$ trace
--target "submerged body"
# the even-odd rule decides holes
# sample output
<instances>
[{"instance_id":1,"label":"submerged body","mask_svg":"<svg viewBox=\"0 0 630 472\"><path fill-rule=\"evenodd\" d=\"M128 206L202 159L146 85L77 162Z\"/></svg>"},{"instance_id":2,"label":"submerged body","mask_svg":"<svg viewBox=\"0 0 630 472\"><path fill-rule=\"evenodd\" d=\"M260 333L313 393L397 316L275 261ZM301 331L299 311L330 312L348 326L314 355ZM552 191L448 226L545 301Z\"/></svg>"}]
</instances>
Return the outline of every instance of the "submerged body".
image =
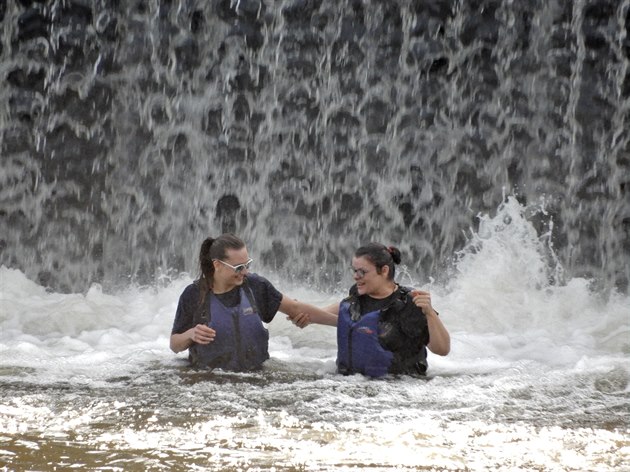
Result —
<instances>
[{"instance_id":1,"label":"submerged body","mask_svg":"<svg viewBox=\"0 0 630 472\"><path fill-rule=\"evenodd\" d=\"M234 287L230 291L220 294L208 293L204 302L200 305L200 296L199 279L188 286L181 295L173 328L173 333L183 333L200 323L216 333L214 341L206 344L193 343L189 348L189 358L192 364L198 367L219 368L235 371L257 370L268 357L268 331L263 324L273 320L281 304L282 295L268 280L255 274L248 274L241 286Z\"/></svg>"},{"instance_id":2,"label":"submerged body","mask_svg":"<svg viewBox=\"0 0 630 472\"><path fill-rule=\"evenodd\" d=\"M314 306L284 296L265 278L248 272L252 262L242 239L230 234L224 234L215 239L207 238L202 244L199 257L202 277L187 287L181 295L171 333L170 344L171 350L177 353L188 349L190 362L196 367L213 368L236 371L258 370L268 357L268 333L263 324L271 322L279 310L293 318L302 312L315 317L328 315Z\"/></svg>"},{"instance_id":3,"label":"submerged body","mask_svg":"<svg viewBox=\"0 0 630 472\"><path fill-rule=\"evenodd\" d=\"M358 295L355 285L351 290L351 295L342 301L339 306L337 329L337 342L338 346L337 365L339 372L345 374L359 373L372 377L381 377L388 374L425 375L427 369L426 346L429 341L429 333L425 314L414 304L410 294L411 290L400 286L389 296L383 299L375 299L367 295Z\"/></svg>"},{"instance_id":4,"label":"submerged body","mask_svg":"<svg viewBox=\"0 0 630 472\"><path fill-rule=\"evenodd\" d=\"M298 324L311 322L337 326L337 365L339 373L348 374L358 373L371 377L380 377L390 374L425 375L427 368L427 349L436 354L444 356L450 352L450 336L431 304L431 293L399 286L394 280L395 264L400 264L400 250L377 243L371 243L356 250L351 269L355 282L348 297L339 303L327 306L324 310L332 315L326 317L303 314L293 319Z\"/></svg>"}]
</instances>

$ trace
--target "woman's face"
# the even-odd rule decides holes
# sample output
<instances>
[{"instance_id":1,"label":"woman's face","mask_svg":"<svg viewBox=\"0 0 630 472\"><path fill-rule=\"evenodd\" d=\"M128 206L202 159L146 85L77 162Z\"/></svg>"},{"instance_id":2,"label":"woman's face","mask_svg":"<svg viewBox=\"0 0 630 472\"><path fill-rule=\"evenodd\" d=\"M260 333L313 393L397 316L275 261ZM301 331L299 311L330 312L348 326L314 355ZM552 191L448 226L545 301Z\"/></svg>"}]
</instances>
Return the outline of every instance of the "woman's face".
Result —
<instances>
[{"instance_id":1,"label":"woman's face","mask_svg":"<svg viewBox=\"0 0 630 472\"><path fill-rule=\"evenodd\" d=\"M358 294L361 295L370 295L380 293L384 287L388 282L387 276L390 269L385 265L381 270L381 274L377 273L376 266L362 255L361 257L354 257L352 260L352 264L353 278L357 286Z\"/></svg>"},{"instance_id":2,"label":"woman's face","mask_svg":"<svg viewBox=\"0 0 630 472\"><path fill-rule=\"evenodd\" d=\"M248 267L251 260L249 257L246 247L238 250L227 249L225 257L220 260L214 260L214 280L224 285L229 286L241 286L245 277L249 272Z\"/></svg>"}]
</instances>

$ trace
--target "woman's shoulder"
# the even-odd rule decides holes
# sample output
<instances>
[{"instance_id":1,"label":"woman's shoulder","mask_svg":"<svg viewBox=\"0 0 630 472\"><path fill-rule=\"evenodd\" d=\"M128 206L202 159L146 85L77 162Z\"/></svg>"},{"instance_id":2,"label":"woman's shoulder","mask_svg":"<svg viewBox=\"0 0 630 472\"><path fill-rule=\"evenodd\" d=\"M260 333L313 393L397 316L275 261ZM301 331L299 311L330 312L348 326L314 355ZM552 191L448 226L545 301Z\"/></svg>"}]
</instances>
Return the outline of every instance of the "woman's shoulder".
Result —
<instances>
[{"instance_id":1,"label":"woman's shoulder","mask_svg":"<svg viewBox=\"0 0 630 472\"><path fill-rule=\"evenodd\" d=\"M264 277L256 273L248 273L245 280L247 284L252 285L272 285L270 281Z\"/></svg>"},{"instance_id":2,"label":"woman's shoulder","mask_svg":"<svg viewBox=\"0 0 630 472\"><path fill-rule=\"evenodd\" d=\"M411 315L414 316L418 314L422 314L422 312L413 302L412 297L409 295L412 289L399 285L397 289L387 298L387 305L386 312L397 317L402 317Z\"/></svg>"},{"instance_id":3,"label":"woman's shoulder","mask_svg":"<svg viewBox=\"0 0 630 472\"><path fill-rule=\"evenodd\" d=\"M181 297L187 298L193 296L198 296L200 291L199 284L199 280L195 280L187 286L184 289L181 295Z\"/></svg>"},{"instance_id":4,"label":"woman's shoulder","mask_svg":"<svg viewBox=\"0 0 630 472\"><path fill-rule=\"evenodd\" d=\"M258 274L254 273L249 273L245 280L245 286L250 288L256 293L261 291L266 293L273 292L273 293L277 292L279 293L278 289L266 278Z\"/></svg>"},{"instance_id":5,"label":"woman's shoulder","mask_svg":"<svg viewBox=\"0 0 630 472\"><path fill-rule=\"evenodd\" d=\"M412 299L411 292L416 289L412 288L414 287L409 287L401 285L399 285L396 293L398 294L398 298L405 302L407 304L412 304L415 306Z\"/></svg>"},{"instance_id":6,"label":"woman's shoulder","mask_svg":"<svg viewBox=\"0 0 630 472\"><path fill-rule=\"evenodd\" d=\"M398 288L399 292L403 294L407 294L414 290L414 288L398 284Z\"/></svg>"},{"instance_id":7,"label":"woman's shoulder","mask_svg":"<svg viewBox=\"0 0 630 472\"><path fill-rule=\"evenodd\" d=\"M244 287L250 289L253 296L260 311L261 317L264 322L270 322L274 317L279 308L283 298L283 294L266 278L254 273L249 273L245 280Z\"/></svg>"}]
</instances>

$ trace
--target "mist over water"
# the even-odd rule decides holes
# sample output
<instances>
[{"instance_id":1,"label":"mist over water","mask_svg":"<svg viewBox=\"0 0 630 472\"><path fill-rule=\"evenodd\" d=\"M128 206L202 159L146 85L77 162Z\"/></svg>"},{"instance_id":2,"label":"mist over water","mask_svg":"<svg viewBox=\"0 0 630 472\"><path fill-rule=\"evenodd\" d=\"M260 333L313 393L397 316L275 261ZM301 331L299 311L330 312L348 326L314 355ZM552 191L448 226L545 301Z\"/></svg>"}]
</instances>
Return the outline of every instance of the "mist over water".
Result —
<instances>
[{"instance_id":1,"label":"mist over water","mask_svg":"<svg viewBox=\"0 0 630 472\"><path fill-rule=\"evenodd\" d=\"M630 272L629 1L288 1L0 1L0 443L0 470L48 470L55 467L102 470L484 470L607 471L630 470L630 300L627 291ZM404 254L397 281L428 290L453 339L448 357L429 356L428 379L394 378L379 381L335 374L336 342L334 328L312 325L300 331L279 314L269 326L271 358L260 373L191 372L185 354L173 355L167 345L179 294L197 276L196 255L202 239L230 230L244 237L258 273L270 279L283 293L323 307L342 298L352 282L347 269L354 248L371 239L398 246Z\"/></svg>"}]
</instances>

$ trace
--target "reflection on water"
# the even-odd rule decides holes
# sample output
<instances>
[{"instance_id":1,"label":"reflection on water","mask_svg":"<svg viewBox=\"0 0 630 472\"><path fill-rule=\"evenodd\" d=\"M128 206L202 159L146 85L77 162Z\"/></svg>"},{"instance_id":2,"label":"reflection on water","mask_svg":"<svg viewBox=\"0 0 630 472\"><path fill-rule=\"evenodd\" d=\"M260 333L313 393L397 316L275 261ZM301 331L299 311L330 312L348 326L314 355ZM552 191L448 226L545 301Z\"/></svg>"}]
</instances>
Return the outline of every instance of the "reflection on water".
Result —
<instances>
[{"instance_id":1,"label":"reflection on water","mask_svg":"<svg viewBox=\"0 0 630 472\"><path fill-rule=\"evenodd\" d=\"M592 378L559 371L542 371L538 365L524 365L509 372L468 375L442 375L422 380L408 378L369 380L359 376L344 377L329 373L299 372L274 358L262 373L193 372L183 365L148 365L140 376L110 378L106 386L96 387L59 382L46 385L17 380L12 372L0 386L0 394L5 400L0 407L0 460L16 470L43 470L54 464L59 467L104 470L268 470L334 470L347 467L375 470L398 469L478 470L476 465L495 463L506 470L515 464L513 454L530 458L518 464L526 470L611 470L630 463L627 409L630 405L627 372L620 367ZM625 388L601 391L607 378L609 383Z\"/></svg>"},{"instance_id":2,"label":"reflection on water","mask_svg":"<svg viewBox=\"0 0 630 472\"><path fill-rule=\"evenodd\" d=\"M188 369L185 353L174 355L168 348L168 335L180 292L191 282L187 275L155 289L130 287L120 293L106 294L94 286L85 295L49 293L16 270L0 268L0 337L0 470L47 470L75 468L81 470L274 470L278 471L395 470L615 471L630 470L630 371L628 367L628 296L611 292L608 296L590 289L588 280L574 278L561 285L550 283L544 263L547 254L516 203L505 204L495 218L484 218L480 235L474 237L447 286L426 286L452 334L452 350L448 357L429 356L429 375L425 380L406 377L372 380L359 376L343 377L335 373L336 336L331 326L310 326L300 331L280 315L270 324L270 357L261 373L200 372ZM342 296L311 291L306 285L284 292L290 296L324 307Z\"/></svg>"}]
</instances>

